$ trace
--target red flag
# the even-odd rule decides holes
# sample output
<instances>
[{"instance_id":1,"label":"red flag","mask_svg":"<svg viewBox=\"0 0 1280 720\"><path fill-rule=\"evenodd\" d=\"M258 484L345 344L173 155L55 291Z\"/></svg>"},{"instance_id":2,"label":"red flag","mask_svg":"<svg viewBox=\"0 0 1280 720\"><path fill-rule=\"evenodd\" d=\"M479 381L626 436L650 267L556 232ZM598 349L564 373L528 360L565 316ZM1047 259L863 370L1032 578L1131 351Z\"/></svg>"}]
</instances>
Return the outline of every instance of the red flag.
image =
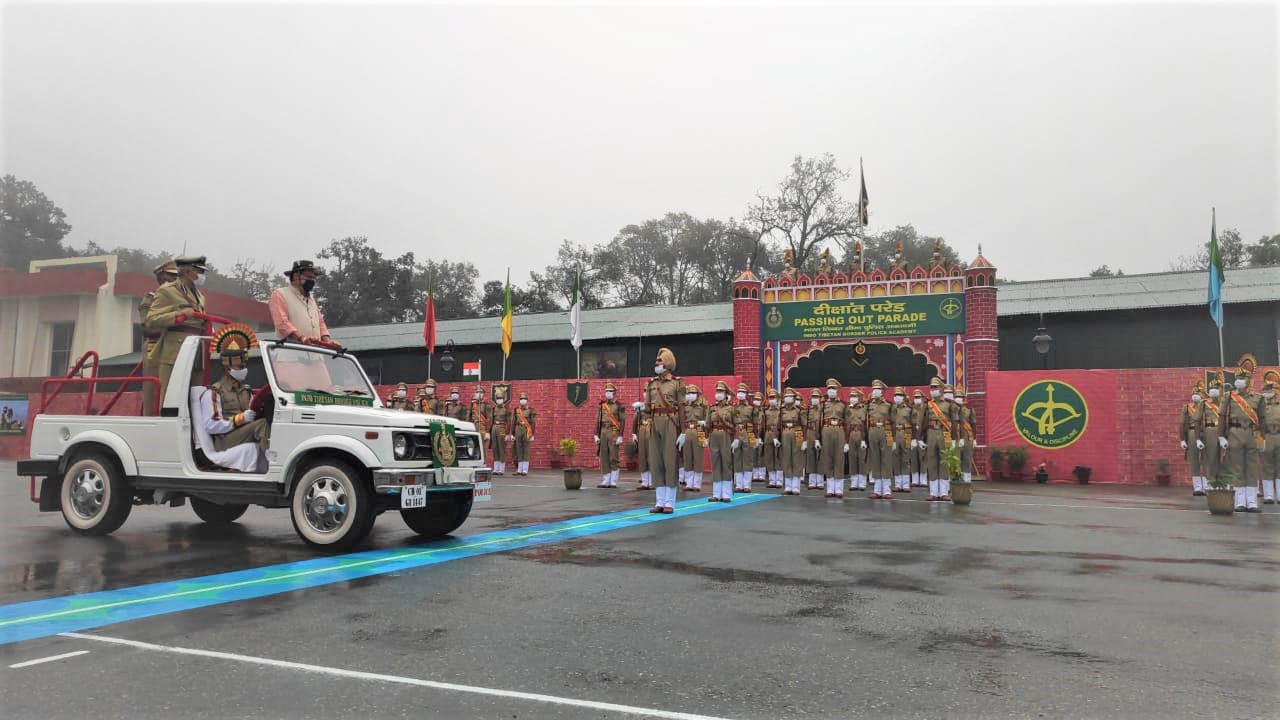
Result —
<instances>
[{"instance_id":1,"label":"red flag","mask_svg":"<svg viewBox=\"0 0 1280 720\"><path fill-rule=\"evenodd\" d=\"M429 353L434 353L434 349L436 344L436 327L435 310L433 296L430 292L426 301L424 319L423 336L425 345Z\"/></svg>"}]
</instances>

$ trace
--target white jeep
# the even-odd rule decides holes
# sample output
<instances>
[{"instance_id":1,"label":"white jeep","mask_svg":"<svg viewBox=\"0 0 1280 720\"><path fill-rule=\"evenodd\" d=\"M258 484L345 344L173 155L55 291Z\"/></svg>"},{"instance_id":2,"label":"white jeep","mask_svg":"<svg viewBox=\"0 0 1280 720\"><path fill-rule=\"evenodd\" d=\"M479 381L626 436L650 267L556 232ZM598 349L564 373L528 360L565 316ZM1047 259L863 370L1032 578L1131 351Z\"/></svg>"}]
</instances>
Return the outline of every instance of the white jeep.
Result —
<instances>
[{"instance_id":1,"label":"white jeep","mask_svg":"<svg viewBox=\"0 0 1280 720\"><path fill-rule=\"evenodd\" d=\"M38 414L31 427L31 458L18 463L18 474L40 477L39 510L60 511L73 532L102 536L122 526L134 504L182 505L188 497L196 514L208 524L227 524L239 518L250 505L289 509L296 532L309 545L337 550L348 548L368 535L377 514L396 508L412 531L431 539L451 533L467 519L474 500L489 500L490 472L484 464L483 443L473 424L445 417L385 409L356 358L343 351L285 342L265 342L260 349L269 385L261 415L270 421L269 449L265 452L265 473L228 471L209 460L217 456L198 417L202 385L190 382L207 338L192 335L183 342L157 416Z\"/></svg>"}]
</instances>

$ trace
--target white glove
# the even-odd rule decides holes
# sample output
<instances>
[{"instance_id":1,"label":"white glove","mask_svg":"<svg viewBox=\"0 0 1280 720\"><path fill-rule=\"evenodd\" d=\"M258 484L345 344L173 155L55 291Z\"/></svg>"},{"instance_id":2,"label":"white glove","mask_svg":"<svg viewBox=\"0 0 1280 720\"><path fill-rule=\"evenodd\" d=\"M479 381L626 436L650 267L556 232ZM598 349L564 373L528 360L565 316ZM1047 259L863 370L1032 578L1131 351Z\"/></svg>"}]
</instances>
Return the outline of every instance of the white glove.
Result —
<instances>
[{"instance_id":1,"label":"white glove","mask_svg":"<svg viewBox=\"0 0 1280 720\"><path fill-rule=\"evenodd\" d=\"M510 442L514 441L514 436L509 434L505 438L506 442Z\"/></svg>"},{"instance_id":2,"label":"white glove","mask_svg":"<svg viewBox=\"0 0 1280 720\"><path fill-rule=\"evenodd\" d=\"M780 448L781 444L780 440L776 438L773 439L773 444L775 448Z\"/></svg>"},{"instance_id":3,"label":"white glove","mask_svg":"<svg viewBox=\"0 0 1280 720\"><path fill-rule=\"evenodd\" d=\"M736 451L741 447L741 441L735 438L731 443L731 450Z\"/></svg>"},{"instance_id":4,"label":"white glove","mask_svg":"<svg viewBox=\"0 0 1280 720\"><path fill-rule=\"evenodd\" d=\"M911 447L914 449L919 449L920 445L920 441L917 439L913 439L911 442Z\"/></svg>"},{"instance_id":5,"label":"white glove","mask_svg":"<svg viewBox=\"0 0 1280 720\"><path fill-rule=\"evenodd\" d=\"M1225 437L1218 437L1218 441L1221 448L1226 449L1228 446L1228 439Z\"/></svg>"},{"instance_id":6,"label":"white glove","mask_svg":"<svg viewBox=\"0 0 1280 720\"><path fill-rule=\"evenodd\" d=\"M632 442L638 442L638 437L636 433L632 433Z\"/></svg>"},{"instance_id":7,"label":"white glove","mask_svg":"<svg viewBox=\"0 0 1280 720\"><path fill-rule=\"evenodd\" d=\"M891 447L893 453L898 453L899 451L899 447L897 443L895 441Z\"/></svg>"},{"instance_id":8,"label":"white glove","mask_svg":"<svg viewBox=\"0 0 1280 720\"><path fill-rule=\"evenodd\" d=\"M632 404L633 410L638 411L636 412L643 410L645 403L637 401Z\"/></svg>"},{"instance_id":9,"label":"white glove","mask_svg":"<svg viewBox=\"0 0 1280 720\"><path fill-rule=\"evenodd\" d=\"M843 447L843 451L847 454L850 450L850 445L846 442Z\"/></svg>"},{"instance_id":10,"label":"white glove","mask_svg":"<svg viewBox=\"0 0 1280 720\"><path fill-rule=\"evenodd\" d=\"M701 428L705 428L706 426L706 421L701 421L701 419L698 423Z\"/></svg>"},{"instance_id":11,"label":"white glove","mask_svg":"<svg viewBox=\"0 0 1280 720\"><path fill-rule=\"evenodd\" d=\"M686 441L686 437L685 434L682 434L677 437L676 443L678 448L682 449Z\"/></svg>"},{"instance_id":12,"label":"white glove","mask_svg":"<svg viewBox=\"0 0 1280 720\"><path fill-rule=\"evenodd\" d=\"M861 442L861 448L863 449L867 449L868 445L866 441L865 440Z\"/></svg>"},{"instance_id":13,"label":"white glove","mask_svg":"<svg viewBox=\"0 0 1280 720\"><path fill-rule=\"evenodd\" d=\"M532 435L530 435L529 439L528 437L528 442L532 443L535 441L535 437Z\"/></svg>"},{"instance_id":14,"label":"white glove","mask_svg":"<svg viewBox=\"0 0 1280 720\"><path fill-rule=\"evenodd\" d=\"M622 437L620 435L615 441L615 445L622 445L624 441Z\"/></svg>"},{"instance_id":15,"label":"white glove","mask_svg":"<svg viewBox=\"0 0 1280 720\"><path fill-rule=\"evenodd\" d=\"M256 413L251 409L246 409L242 414L243 418L246 423L251 422L256 419Z\"/></svg>"},{"instance_id":16,"label":"white glove","mask_svg":"<svg viewBox=\"0 0 1280 720\"><path fill-rule=\"evenodd\" d=\"M958 442L958 444L960 448L964 448L965 446L966 440L962 438Z\"/></svg>"},{"instance_id":17,"label":"white glove","mask_svg":"<svg viewBox=\"0 0 1280 720\"><path fill-rule=\"evenodd\" d=\"M802 443L801 450L803 451L807 451L808 447L809 444L807 440L803 442Z\"/></svg>"},{"instance_id":18,"label":"white glove","mask_svg":"<svg viewBox=\"0 0 1280 720\"><path fill-rule=\"evenodd\" d=\"M1180 441L1180 448L1185 451L1188 447L1187 443L1184 439L1183 441Z\"/></svg>"},{"instance_id":19,"label":"white glove","mask_svg":"<svg viewBox=\"0 0 1280 720\"><path fill-rule=\"evenodd\" d=\"M490 439L490 434L486 433L484 436L484 439L487 443Z\"/></svg>"},{"instance_id":20,"label":"white glove","mask_svg":"<svg viewBox=\"0 0 1280 720\"><path fill-rule=\"evenodd\" d=\"M763 446L763 440L757 437L756 442L756 448L759 448Z\"/></svg>"},{"instance_id":21,"label":"white glove","mask_svg":"<svg viewBox=\"0 0 1280 720\"><path fill-rule=\"evenodd\" d=\"M1205 448L1204 442L1201 440L1197 439L1196 443L1198 451L1199 450L1204 450Z\"/></svg>"},{"instance_id":22,"label":"white glove","mask_svg":"<svg viewBox=\"0 0 1280 720\"><path fill-rule=\"evenodd\" d=\"M594 440L594 443L598 445L600 442L600 438L597 434L593 436Z\"/></svg>"},{"instance_id":23,"label":"white glove","mask_svg":"<svg viewBox=\"0 0 1280 720\"><path fill-rule=\"evenodd\" d=\"M821 442L819 439L815 439L814 444L815 449L820 450L821 450Z\"/></svg>"}]
</instances>

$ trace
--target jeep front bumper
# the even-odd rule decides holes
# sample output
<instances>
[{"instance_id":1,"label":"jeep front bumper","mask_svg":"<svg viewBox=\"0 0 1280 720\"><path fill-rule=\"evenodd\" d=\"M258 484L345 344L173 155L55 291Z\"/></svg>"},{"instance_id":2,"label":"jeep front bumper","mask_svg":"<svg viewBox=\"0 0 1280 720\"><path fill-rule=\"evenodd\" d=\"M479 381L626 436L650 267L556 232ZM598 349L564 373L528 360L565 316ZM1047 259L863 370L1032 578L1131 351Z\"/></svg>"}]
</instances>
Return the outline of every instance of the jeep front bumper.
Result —
<instances>
[{"instance_id":1,"label":"jeep front bumper","mask_svg":"<svg viewBox=\"0 0 1280 720\"><path fill-rule=\"evenodd\" d=\"M467 467L452 467L448 468L414 469L377 469L372 471L375 491L381 494L398 494L405 485L418 485L425 486L428 492L450 490L455 491L462 486L471 486L477 483L486 483L490 481L490 469L486 467L477 468Z\"/></svg>"}]
</instances>

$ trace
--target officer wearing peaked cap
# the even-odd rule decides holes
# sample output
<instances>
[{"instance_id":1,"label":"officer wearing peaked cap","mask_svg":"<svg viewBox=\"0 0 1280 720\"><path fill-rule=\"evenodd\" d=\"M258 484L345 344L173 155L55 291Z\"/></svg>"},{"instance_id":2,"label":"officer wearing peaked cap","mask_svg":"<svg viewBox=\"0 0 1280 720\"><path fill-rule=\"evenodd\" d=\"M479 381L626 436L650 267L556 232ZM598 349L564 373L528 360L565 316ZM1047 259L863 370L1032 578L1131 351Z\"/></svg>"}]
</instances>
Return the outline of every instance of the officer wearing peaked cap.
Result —
<instances>
[{"instance_id":1,"label":"officer wearing peaked cap","mask_svg":"<svg viewBox=\"0 0 1280 720\"><path fill-rule=\"evenodd\" d=\"M783 483L780 461L781 436L780 432L781 426L780 416L782 408L778 392L772 388L768 388L766 393L767 399L767 404L762 415L763 461L767 486L771 488L782 487Z\"/></svg>"},{"instance_id":2,"label":"officer wearing peaked cap","mask_svg":"<svg viewBox=\"0 0 1280 720\"><path fill-rule=\"evenodd\" d=\"M724 381L717 381L715 388L715 403L707 410L708 440L713 495L708 501L732 502L733 491L741 487L740 472L736 473L733 458L734 452L741 448L741 439L737 437L737 420L739 407L729 400L730 386Z\"/></svg>"},{"instance_id":3,"label":"officer wearing peaked cap","mask_svg":"<svg viewBox=\"0 0 1280 720\"><path fill-rule=\"evenodd\" d=\"M1207 487L1209 480L1217 478L1221 469L1221 453L1220 438L1225 437L1226 429L1224 422L1225 399L1222 395L1222 383L1216 378L1211 378L1207 394L1203 399L1201 411L1201 439L1206 447L1202 455L1201 476L1203 483L1202 487Z\"/></svg>"},{"instance_id":4,"label":"officer wearing peaked cap","mask_svg":"<svg viewBox=\"0 0 1280 720\"><path fill-rule=\"evenodd\" d=\"M205 313L205 299L199 288L205 283L206 259L202 256L184 256L174 259L177 278L161 286L155 291L144 324L144 331L157 335L155 343L146 357L151 363L160 382L161 398L165 398L174 363L183 342L188 336L203 334L206 321L196 315ZM198 354L195 369L202 368L201 359Z\"/></svg>"},{"instance_id":5,"label":"officer wearing peaked cap","mask_svg":"<svg viewBox=\"0 0 1280 720\"><path fill-rule=\"evenodd\" d=\"M893 460L891 450L893 439L891 416L892 405L882 396L887 388L883 380L875 379L872 385L872 398L868 404L867 419L867 472L872 483L872 492L870 497L874 499L891 499L891 480L893 473Z\"/></svg>"},{"instance_id":6,"label":"officer wearing peaked cap","mask_svg":"<svg viewBox=\"0 0 1280 720\"><path fill-rule=\"evenodd\" d=\"M490 447L493 459L493 474L498 475L504 475L507 463L507 443L514 438L510 433L512 429L512 413L508 405L509 399L501 389L495 387L493 402L488 415L489 425Z\"/></svg>"},{"instance_id":7,"label":"officer wearing peaked cap","mask_svg":"<svg viewBox=\"0 0 1280 720\"><path fill-rule=\"evenodd\" d=\"M1189 401L1182 406L1178 431L1179 444L1190 467L1193 496L1201 496L1207 492L1207 481L1202 480L1202 459L1208 448L1203 438L1205 409L1204 402L1204 380L1198 380L1192 388ZM1212 452L1216 453L1218 448L1215 440Z\"/></svg>"},{"instance_id":8,"label":"officer wearing peaked cap","mask_svg":"<svg viewBox=\"0 0 1280 720\"><path fill-rule=\"evenodd\" d=\"M800 487L801 477L804 471L805 421L805 412L799 401L800 397L793 388L785 388L783 402L779 415L779 470L783 479L783 495L801 495Z\"/></svg>"},{"instance_id":9,"label":"officer wearing peaked cap","mask_svg":"<svg viewBox=\"0 0 1280 720\"><path fill-rule=\"evenodd\" d=\"M1261 395L1251 390L1249 384L1252 374L1247 367L1239 367L1234 380L1234 388L1224 404L1223 414L1227 427L1226 434L1219 438L1219 444L1225 451L1227 468L1238 478L1235 487L1235 507L1237 511L1259 512L1257 496L1258 482L1258 446L1257 435L1261 433Z\"/></svg>"},{"instance_id":10,"label":"officer wearing peaked cap","mask_svg":"<svg viewBox=\"0 0 1280 720\"><path fill-rule=\"evenodd\" d=\"M903 386L894 387L893 404L890 412L891 424L894 440L891 450L894 465L893 478L893 490L909 494L910 490L911 455L913 450L914 430L912 423L914 414L912 407L906 403L906 392Z\"/></svg>"},{"instance_id":11,"label":"officer wearing peaked cap","mask_svg":"<svg viewBox=\"0 0 1280 720\"><path fill-rule=\"evenodd\" d=\"M824 485L820 461L821 434L823 421L821 407L821 403L824 395L821 389L813 388L810 393L809 402L805 410L805 426L806 430L804 448L807 483L806 490L822 489Z\"/></svg>"},{"instance_id":12,"label":"officer wearing peaked cap","mask_svg":"<svg viewBox=\"0 0 1280 720\"><path fill-rule=\"evenodd\" d=\"M1272 369L1265 376L1261 403L1258 409L1263 437L1263 441L1260 448L1264 504L1274 504L1280 484L1280 373Z\"/></svg>"},{"instance_id":13,"label":"officer wearing peaked cap","mask_svg":"<svg viewBox=\"0 0 1280 720\"><path fill-rule=\"evenodd\" d=\"M912 471L911 487L928 487L927 474L925 470L925 444L922 437L913 437L911 445ZM923 426L927 410L924 393L918 388L913 391L912 402L912 421L913 427L918 429Z\"/></svg>"},{"instance_id":14,"label":"officer wearing peaked cap","mask_svg":"<svg viewBox=\"0 0 1280 720\"><path fill-rule=\"evenodd\" d=\"M972 481L972 474L974 447L976 439L974 410L966 405L966 395L962 387L955 388L953 401L957 434L957 443L961 462L963 482L968 483Z\"/></svg>"},{"instance_id":15,"label":"officer wearing peaked cap","mask_svg":"<svg viewBox=\"0 0 1280 720\"><path fill-rule=\"evenodd\" d=\"M529 471L531 445L535 441L536 421L536 410L530 406L528 393L523 391L519 395L518 405L513 409L513 424L511 436L513 454L517 464L516 476L527 476Z\"/></svg>"},{"instance_id":16,"label":"officer wearing peaked cap","mask_svg":"<svg viewBox=\"0 0 1280 720\"><path fill-rule=\"evenodd\" d=\"M868 406L863 400L861 391L854 386L851 390L845 416L846 442L849 448L846 455L847 465L846 472L851 490L866 490L866 452L868 447L867 436L867 426Z\"/></svg>"},{"instance_id":17,"label":"officer wearing peaked cap","mask_svg":"<svg viewBox=\"0 0 1280 720\"><path fill-rule=\"evenodd\" d=\"M826 498L843 497L844 464L845 454L849 448L844 429L847 406L839 397L840 384L835 378L829 378L826 382L825 393L817 411L820 418L820 437L818 441L819 459L819 471L823 478Z\"/></svg>"},{"instance_id":18,"label":"officer wearing peaked cap","mask_svg":"<svg viewBox=\"0 0 1280 720\"><path fill-rule=\"evenodd\" d=\"M751 489L751 472L754 465L755 439L755 428L754 408L748 400L750 392L746 383L738 383L732 405L733 409L732 418L733 429L732 458L732 491L750 493Z\"/></svg>"},{"instance_id":19,"label":"officer wearing peaked cap","mask_svg":"<svg viewBox=\"0 0 1280 720\"><path fill-rule=\"evenodd\" d=\"M766 474L764 456L764 428L766 407L764 401L764 394L758 391L753 393L751 397L752 415L750 434L754 441L751 445L751 475L748 484L748 491L752 482L766 480Z\"/></svg>"},{"instance_id":20,"label":"officer wearing peaked cap","mask_svg":"<svg viewBox=\"0 0 1280 720\"><path fill-rule=\"evenodd\" d=\"M155 296L155 291L150 291L144 295L139 304L138 311L139 322L143 327L144 340L142 377L158 377L158 367L150 357L151 352L160 336L160 332L146 327L147 317ZM153 271L158 287L175 280L178 274L177 265L171 258L156 266ZM143 388L143 415L148 416L154 415L156 411L156 388L148 385Z\"/></svg>"},{"instance_id":21,"label":"officer wearing peaked cap","mask_svg":"<svg viewBox=\"0 0 1280 720\"><path fill-rule=\"evenodd\" d=\"M655 359L654 377L646 383L644 401L654 419L652 441L649 448L650 469L653 474L656 487L656 504L651 512L671 514L674 506L678 473L677 452L687 441L681 433L682 422L680 401L683 385L679 379L672 374L676 366L676 358L669 348L660 348Z\"/></svg>"},{"instance_id":22,"label":"officer wearing peaked cap","mask_svg":"<svg viewBox=\"0 0 1280 720\"><path fill-rule=\"evenodd\" d=\"M623 433L626 426L625 407L616 398L616 386L611 382L607 382L604 389L604 398L598 406L594 437L598 449L602 478L599 488L616 488L620 472L619 449L623 442Z\"/></svg>"},{"instance_id":23,"label":"officer wearing peaked cap","mask_svg":"<svg viewBox=\"0 0 1280 720\"><path fill-rule=\"evenodd\" d=\"M636 443L637 453L637 461L640 478L640 489L652 489L653 485L652 474L649 463L649 446L651 442L653 418L643 401L635 401L633 407L632 441Z\"/></svg>"},{"instance_id":24,"label":"officer wearing peaked cap","mask_svg":"<svg viewBox=\"0 0 1280 720\"><path fill-rule=\"evenodd\" d=\"M707 428L710 410L697 385L690 383L685 388L685 393L681 407L683 421L682 434L684 441L679 448L678 461L680 465L679 476L680 484L686 491L701 492L703 479L703 448L708 447Z\"/></svg>"},{"instance_id":25,"label":"officer wearing peaked cap","mask_svg":"<svg viewBox=\"0 0 1280 720\"><path fill-rule=\"evenodd\" d=\"M418 408L420 412L436 415L442 415L444 404L441 399L437 396L437 385L434 379L428 378L418 391Z\"/></svg>"},{"instance_id":26,"label":"officer wearing peaked cap","mask_svg":"<svg viewBox=\"0 0 1280 720\"><path fill-rule=\"evenodd\" d=\"M410 411L414 410L414 405L413 401L409 396L408 385L404 382L398 382L396 388L386 400L386 404L389 409L395 410Z\"/></svg>"}]
</instances>

